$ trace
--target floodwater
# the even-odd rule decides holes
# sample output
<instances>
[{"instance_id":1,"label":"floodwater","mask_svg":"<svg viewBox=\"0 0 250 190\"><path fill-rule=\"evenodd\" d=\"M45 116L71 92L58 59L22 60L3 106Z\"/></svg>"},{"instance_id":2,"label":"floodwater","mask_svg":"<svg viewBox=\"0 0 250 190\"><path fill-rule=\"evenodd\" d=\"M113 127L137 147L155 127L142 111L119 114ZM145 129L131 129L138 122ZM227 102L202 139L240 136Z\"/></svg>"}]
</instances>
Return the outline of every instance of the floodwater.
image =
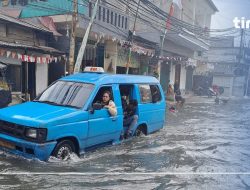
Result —
<instances>
[{"instance_id":1,"label":"floodwater","mask_svg":"<svg viewBox=\"0 0 250 190\"><path fill-rule=\"evenodd\" d=\"M51 158L48 163L43 162L36 160L28 160L2 152L0 152L0 189L117 189L175 189L250 189L250 99L237 100L233 99L228 102L229 103L216 105L212 99L195 97L190 99L180 111L176 113L169 113L167 123L164 129L151 135L132 139L119 145L110 146L86 153L84 157L79 158L73 154L68 162L59 162L55 159Z\"/></svg>"}]
</instances>

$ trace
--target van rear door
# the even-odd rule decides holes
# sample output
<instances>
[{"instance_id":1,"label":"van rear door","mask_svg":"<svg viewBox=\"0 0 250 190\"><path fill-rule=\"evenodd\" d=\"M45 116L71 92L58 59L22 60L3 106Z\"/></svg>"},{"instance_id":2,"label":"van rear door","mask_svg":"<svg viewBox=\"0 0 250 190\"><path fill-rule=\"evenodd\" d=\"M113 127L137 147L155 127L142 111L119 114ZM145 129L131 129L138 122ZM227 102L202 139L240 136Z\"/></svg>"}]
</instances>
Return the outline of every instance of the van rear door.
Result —
<instances>
[{"instance_id":1,"label":"van rear door","mask_svg":"<svg viewBox=\"0 0 250 190\"><path fill-rule=\"evenodd\" d=\"M141 122L146 122L148 125L148 133L161 129L163 127L165 119L165 101L158 84L139 84L139 89L140 101L138 105L139 113L139 118Z\"/></svg>"}]
</instances>

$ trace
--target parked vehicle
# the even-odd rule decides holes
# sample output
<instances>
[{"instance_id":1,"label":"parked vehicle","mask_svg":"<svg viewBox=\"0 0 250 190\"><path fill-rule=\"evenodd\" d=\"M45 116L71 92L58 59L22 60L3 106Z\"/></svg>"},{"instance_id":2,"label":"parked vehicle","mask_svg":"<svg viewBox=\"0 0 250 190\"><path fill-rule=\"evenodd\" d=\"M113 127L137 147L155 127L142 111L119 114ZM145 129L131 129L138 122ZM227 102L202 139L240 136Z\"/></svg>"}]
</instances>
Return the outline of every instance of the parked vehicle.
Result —
<instances>
[{"instance_id":1,"label":"parked vehicle","mask_svg":"<svg viewBox=\"0 0 250 190\"><path fill-rule=\"evenodd\" d=\"M127 75L113 75L102 73L99 68L87 68L87 72L68 76L60 79L47 88L44 92L33 101L24 103L6 108L0 110L0 147L12 153L32 158L34 157L44 161L48 160L51 155L63 160L67 158L72 151L79 155L90 149L106 144L120 143L127 126L123 126L123 116L122 99L121 95L125 95L129 100L136 100L138 104L136 112L138 119L136 126L132 130L132 135L136 135L143 134L147 135L163 128L165 120L165 100L163 91L157 79L149 76ZM117 116L111 116L106 110L94 103L102 98L105 91L110 91L117 109Z\"/></svg>"},{"instance_id":2,"label":"parked vehicle","mask_svg":"<svg viewBox=\"0 0 250 190\"><path fill-rule=\"evenodd\" d=\"M220 95L224 92L224 88L222 87L216 86L218 85L214 85L211 87L204 87L200 86L194 90L194 94L200 96L206 96L210 97L214 96L216 97Z\"/></svg>"},{"instance_id":3,"label":"parked vehicle","mask_svg":"<svg viewBox=\"0 0 250 190\"><path fill-rule=\"evenodd\" d=\"M5 72L7 68L7 65L1 62L0 63L0 108L6 107L10 102L11 104L12 99L11 94L11 92L6 80L5 76Z\"/></svg>"}]
</instances>

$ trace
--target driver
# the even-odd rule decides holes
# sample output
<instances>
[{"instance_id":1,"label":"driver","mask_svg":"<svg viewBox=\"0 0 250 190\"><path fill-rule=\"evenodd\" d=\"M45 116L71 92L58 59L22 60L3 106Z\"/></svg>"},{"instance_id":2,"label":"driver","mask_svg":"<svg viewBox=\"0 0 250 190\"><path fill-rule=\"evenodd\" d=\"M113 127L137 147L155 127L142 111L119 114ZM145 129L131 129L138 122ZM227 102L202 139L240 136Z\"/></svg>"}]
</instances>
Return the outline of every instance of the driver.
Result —
<instances>
[{"instance_id":1,"label":"driver","mask_svg":"<svg viewBox=\"0 0 250 190\"><path fill-rule=\"evenodd\" d=\"M102 98L102 102L101 103L103 107L108 109L109 114L112 116L116 116L117 114L117 109L115 104L111 99L111 95L110 91L104 91Z\"/></svg>"}]
</instances>

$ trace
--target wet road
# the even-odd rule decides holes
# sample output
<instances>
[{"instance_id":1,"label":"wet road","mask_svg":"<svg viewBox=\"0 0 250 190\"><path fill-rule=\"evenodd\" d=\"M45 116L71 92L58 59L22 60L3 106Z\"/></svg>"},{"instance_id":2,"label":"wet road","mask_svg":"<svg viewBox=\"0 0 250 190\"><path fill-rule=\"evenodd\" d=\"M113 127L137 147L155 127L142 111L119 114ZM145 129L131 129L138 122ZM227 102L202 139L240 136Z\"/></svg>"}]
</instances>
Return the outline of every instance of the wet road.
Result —
<instances>
[{"instance_id":1,"label":"wet road","mask_svg":"<svg viewBox=\"0 0 250 190\"><path fill-rule=\"evenodd\" d=\"M64 163L60 163L53 159L46 163L34 160L28 160L0 152L0 170L2 174L0 176L0 189L129 189L133 188L142 189L240 189L250 189L250 100L231 100L226 104L215 105L213 99L201 98L191 98L185 105L184 108L177 113L168 113L168 121L165 128L158 132L145 137L136 138L130 141L125 142L120 145L105 147L92 152L88 152L83 158L79 158L74 155L70 161Z\"/></svg>"}]
</instances>

